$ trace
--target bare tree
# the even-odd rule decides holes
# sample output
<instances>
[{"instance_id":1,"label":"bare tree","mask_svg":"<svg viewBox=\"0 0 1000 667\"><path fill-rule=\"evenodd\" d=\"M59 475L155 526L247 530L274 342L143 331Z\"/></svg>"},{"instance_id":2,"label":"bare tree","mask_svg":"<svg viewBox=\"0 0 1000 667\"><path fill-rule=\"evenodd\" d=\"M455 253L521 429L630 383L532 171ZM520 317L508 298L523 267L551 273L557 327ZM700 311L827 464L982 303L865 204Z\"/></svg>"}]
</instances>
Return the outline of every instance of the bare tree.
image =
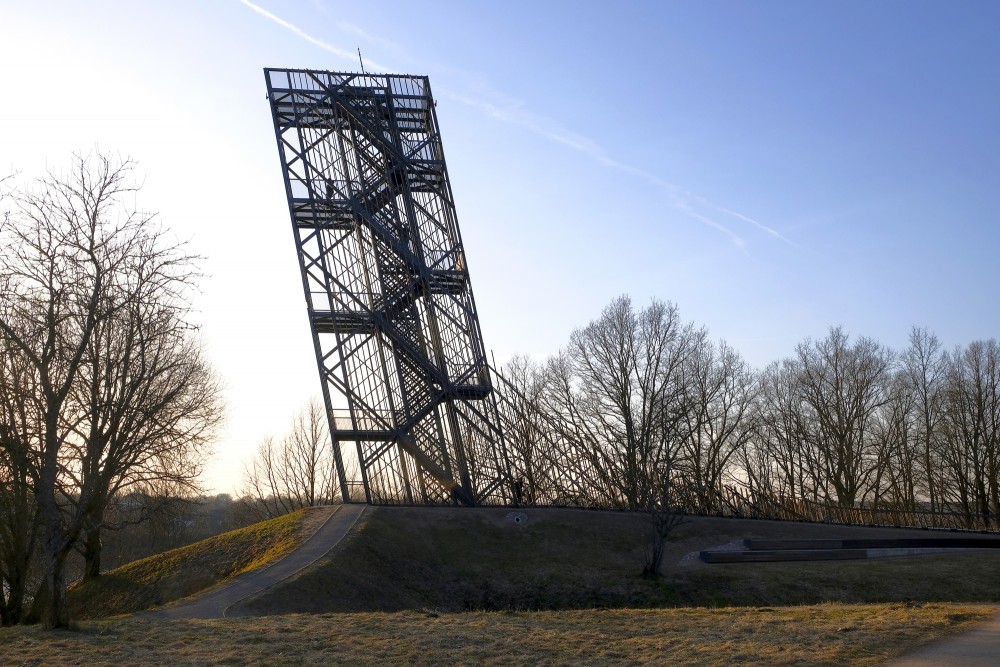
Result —
<instances>
[{"instance_id":1,"label":"bare tree","mask_svg":"<svg viewBox=\"0 0 1000 667\"><path fill-rule=\"evenodd\" d=\"M648 307L637 312L626 295L613 300L596 320L572 334L568 349L548 362L543 403L552 423L561 424L562 461L576 485L576 491L589 497L596 504L649 513L652 522L644 573L658 574L665 540L679 519L678 508L673 492L677 458L687 411L682 369L687 357L705 336L704 332L682 324L675 305L654 300Z\"/></svg>"},{"instance_id":2,"label":"bare tree","mask_svg":"<svg viewBox=\"0 0 1000 667\"><path fill-rule=\"evenodd\" d=\"M33 384L35 377L25 359L11 348L6 337L0 337L0 625L11 625L20 622L24 612L25 597L32 578L32 566L39 526L37 505L34 501L28 463L34 429L41 423L36 413L38 406ZM11 177L4 177L0 182L0 203L6 199L5 185ZM0 219L0 234L9 220L9 212L4 210Z\"/></svg>"},{"instance_id":3,"label":"bare tree","mask_svg":"<svg viewBox=\"0 0 1000 667\"><path fill-rule=\"evenodd\" d=\"M20 622L24 614L24 603L29 587L38 576L32 567L36 550L39 527L38 507L32 491L31 462L32 443L37 439L37 430L42 423L37 412L39 408L33 383L34 375L23 357L6 348L4 339L0 338L0 625L12 625Z\"/></svg>"},{"instance_id":4,"label":"bare tree","mask_svg":"<svg viewBox=\"0 0 1000 667\"><path fill-rule=\"evenodd\" d=\"M940 425L943 415L943 389L947 366L947 358L936 336L925 329L915 327L911 330L909 347L903 355L904 367L913 389L917 422L915 437L920 440L924 488L932 512L940 509L941 483L939 474L940 462L936 452Z\"/></svg>"},{"instance_id":5,"label":"bare tree","mask_svg":"<svg viewBox=\"0 0 1000 667\"><path fill-rule=\"evenodd\" d=\"M753 434L753 417L751 409L758 389L756 378L750 367L735 350L722 340L716 345L706 340L692 350L683 367L684 378L682 385L685 396L684 427L682 431L681 464L687 484L701 513L714 513L720 511L724 478L732 471L733 460L748 444Z\"/></svg>"},{"instance_id":6,"label":"bare tree","mask_svg":"<svg viewBox=\"0 0 1000 667\"><path fill-rule=\"evenodd\" d=\"M807 436L819 455L825 477L838 503L849 506L862 499L876 472L878 458L874 456L871 432L876 412L886 401L886 383L894 360L891 352L874 341L863 337L850 346L848 335L839 327L833 327L825 339L799 344L797 353L801 368L801 398L810 411L814 427L809 429Z\"/></svg>"},{"instance_id":7,"label":"bare tree","mask_svg":"<svg viewBox=\"0 0 1000 667\"><path fill-rule=\"evenodd\" d=\"M946 488L946 500L957 503L961 509L971 519L975 513L987 518L1000 512L1000 344L991 339L987 341L975 341L963 349L956 350L950 357L945 390L945 414L941 426L943 445L942 452L949 479Z\"/></svg>"},{"instance_id":8,"label":"bare tree","mask_svg":"<svg viewBox=\"0 0 1000 667\"><path fill-rule=\"evenodd\" d=\"M603 312L601 317L573 333L566 353L549 364L551 378L549 404L556 406L564 419L572 425L577 440L585 444L609 496L625 509L646 510L655 491L654 482L661 471L672 470L680 441L677 432L684 418L683 389L680 384L682 364L701 332L682 324L677 309L673 304L653 301L649 307L636 313L628 296L616 298Z\"/></svg>"},{"instance_id":9,"label":"bare tree","mask_svg":"<svg viewBox=\"0 0 1000 667\"><path fill-rule=\"evenodd\" d=\"M561 454L553 448L552 439L558 436L558 428L553 428L552 419L544 410L545 392L547 379L544 367L526 356L514 355L503 368L499 378L498 401L505 440L508 446L514 471L512 482L512 496L515 505L532 505L555 501L559 493L553 488L552 477L559 474L552 469L561 464Z\"/></svg>"},{"instance_id":10,"label":"bare tree","mask_svg":"<svg viewBox=\"0 0 1000 667\"><path fill-rule=\"evenodd\" d=\"M97 322L106 315L107 304L101 300L116 264L121 260L116 228L106 235L100 226L115 198L126 190L111 165L95 176L81 163L79 172L66 182L50 176L39 192L19 195L17 216L7 225L0 262L3 300L0 304L0 332L6 340L8 353L18 355L31 369L40 405L38 431L22 434L22 440L34 437L26 463L40 512L45 566L45 590L49 610L45 620L48 627L65 627L68 623L65 598L64 561L79 531L79 525L64 526L58 491L62 448L72 431L67 418L72 410L69 397Z\"/></svg>"},{"instance_id":11,"label":"bare tree","mask_svg":"<svg viewBox=\"0 0 1000 667\"><path fill-rule=\"evenodd\" d=\"M301 508L333 503L337 495L337 482L325 412L321 404L314 398L304 410L296 415L290 431L279 440L269 437L260 443L257 454L245 469L243 495L249 509L258 513L261 518L276 517Z\"/></svg>"},{"instance_id":12,"label":"bare tree","mask_svg":"<svg viewBox=\"0 0 1000 667\"><path fill-rule=\"evenodd\" d=\"M65 561L86 526L97 524L111 492L155 469L163 471L183 460L166 444L177 432L165 427L157 438L143 436L169 424L168 412L183 409L170 395L137 407L135 397L108 390L124 376L132 383L150 368L132 359L107 359L109 340L128 348L137 332L122 330L122 322L141 309L162 307L183 313L184 288L193 277L181 245L169 244L151 217L129 207L137 188L131 183L132 164L98 155L74 158L72 169L64 178L51 173L34 187L14 193L15 210L0 239L0 347L13 365L25 369L20 386L31 393L35 408L32 419L6 425L19 431L4 441L6 454L25 467L39 515L44 580L34 599L47 627L65 627L69 622L66 601ZM164 320L153 317L134 341L140 348ZM122 425L127 413L158 425L144 431ZM193 349L177 340L161 350L189 356ZM144 377L147 388L157 386L163 376ZM212 406L216 404L212 388L200 396ZM184 419L200 420L197 412L188 412ZM154 440L159 453L147 451Z\"/></svg>"},{"instance_id":13,"label":"bare tree","mask_svg":"<svg viewBox=\"0 0 1000 667\"><path fill-rule=\"evenodd\" d=\"M874 505L888 503L896 508L916 509L920 454L914 431L916 400L913 386L905 369L889 373L886 384L886 400L882 407L876 412L872 427L872 438L875 461L875 475L871 485Z\"/></svg>"},{"instance_id":14,"label":"bare tree","mask_svg":"<svg viewBox=\"0 0 1000 667\"><path fill-rule=\"evenodd\" d=\"M810 448L806 436L806 415L802 409L799 386L801 375L800 363L794 359L787 359L782 362L773 362L760 375L760 390L757 395L754 437L752 444L743 457L744 469L750 488L771 498L816 499L822 485L816 457Z\"/></svg>"},{"instance_id":15,"label":"bare tree","mask_svg":"<svg viewBox=\"0 0 1000 667\"><path fill-rule=\"evenodd\" d=\"M145 249L147 275L136 275L129 292L120 296L129 302L97 327L92 338L75 397L84 418L73 442L72 464L67 466L67 478L81 492L67 497L90 503L76 510L85 516L81 549L85 559L84 579L100 575L101 533L106 524L104 510L112 498L131 489L168 484L176 497L198 492L197 482L222 412L219 383L187 323L187 301L174 293L173 285L181 289L192 280L188 272L172 275L166 263L178 259L152 247Z\"/></svg>"},{"instance_id":16,"label":"bare tree","mask_svg":"<svg viewBox=\"0 0 1000 667\"><path fill-rule=\"evenodd\" d=\"M666 543L672 531L684 521L684 508L677 501L672 492L673 486L672 473L668 470L662 470L657 476L655 492L650 494L646 510L650 517L650 536L646 545L645 560L643 574L647 576L658 576L661 572L662 562L666 549Z\"/></svg>"}]
</instances>

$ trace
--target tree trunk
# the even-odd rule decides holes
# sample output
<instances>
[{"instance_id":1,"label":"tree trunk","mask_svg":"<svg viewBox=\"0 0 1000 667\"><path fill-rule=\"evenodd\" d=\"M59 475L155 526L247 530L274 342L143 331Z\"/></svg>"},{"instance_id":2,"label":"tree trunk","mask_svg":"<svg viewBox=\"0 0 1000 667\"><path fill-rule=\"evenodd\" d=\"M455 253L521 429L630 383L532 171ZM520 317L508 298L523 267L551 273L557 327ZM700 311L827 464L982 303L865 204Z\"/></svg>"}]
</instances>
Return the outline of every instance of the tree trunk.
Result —
<instances>
[{"instance_id":1,"label":"tree trunk","mask_svg":"<svg viewBox=\"0 0 1000 667\"><path fill-rule=\"evenodd\" d=\"M6 600L0 607L0 626L12 626L21 622L24 611L23 607L26 582L26 571L17 564L9 564L13 566L8 574L8 579L5 583L8 587Z\"/></svg>"},{"instance_id":2,"label":"tree trunk","mask_svg":"<svg viewBox=\"0 0 1000 667\"><path fill-rule=\"evenodd\" d=\"M48 596L49 598L47 585L44 578L35 593L32 600L32 604L27 613L22 618L22 624L36 624L41 622L45 613Z\"/></svg>"},{"instance_id":3,"label":"tree trunk","mask_svg":"<svg viewBox=\"0 0 1000 667\"><path fill-rule=\"evenodd\" d=\"M98 578L101 573L101 559L102 549L101 526L98 524L89 526L86 530L82 545L83 549L84 564L83 581L89 581Z\"/></svg>"},{"instance_id":4,"label":"tree trunk","mask_svg":"<svg viewBox=\"0 0 1000 667\"><path fill-rule=\"evenodd\" d=\"M57 514L55 526L46 526L46 532L44 549L46 594L45 607L43 618L43 624L46 629L69 628L69 622L64 564L65 558L63 549L64 545L62 530L59 524Z\"/></svg>"},{"instance_id":5,"label":"tree trunk","mask_svg":"<svg viewBox=\"0 0 1000 667\"><path fill-rule=\"evenodd\" d=\"M16 625L21 622L24 614L24 603L37 526L33 525L36 517L25 508L27 503L21 502L11 519L0 538L8 541L3 554L5 561L2 568L5 572L5 579L0 583L7 589L0 592L0 626Z\"/></svg>"},{"instance_id":6,"label":"tree trunk","mask_svg":"<svg viewBox=\"0 0 1000 667\"><path fill-rule=\"evenodd\" d=\"M44 599L34 601L44 607L42 618L45 629L67 628L69 624L64 567L66 541L63 529L61 513L56 501L55 464L55 447L50 446L42 473L38 491L38 502L42 520L43 534Z\"/></svg>"}]
</instances>

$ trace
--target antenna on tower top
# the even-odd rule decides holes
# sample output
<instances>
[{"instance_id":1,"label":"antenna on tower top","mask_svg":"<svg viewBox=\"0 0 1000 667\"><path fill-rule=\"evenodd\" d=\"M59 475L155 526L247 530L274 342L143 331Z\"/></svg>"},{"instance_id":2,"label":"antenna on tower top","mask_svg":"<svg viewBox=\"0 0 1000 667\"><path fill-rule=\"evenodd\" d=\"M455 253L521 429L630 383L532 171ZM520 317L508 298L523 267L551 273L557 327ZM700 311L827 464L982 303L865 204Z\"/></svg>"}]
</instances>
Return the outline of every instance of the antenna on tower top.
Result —
<instances>
[{"instance_id":1,"label":"antenna on tower top","mask_svg":"<svg viewBox=\"0 0 1000 667\"><path fill-rule=\"evenodd\" d=\"M361 66L361 70L363 74L366 74L363 63L363 60L361 54L360 47L358 47L357 52L358 50L359 62Z\"/></svg>"}]
</instances>

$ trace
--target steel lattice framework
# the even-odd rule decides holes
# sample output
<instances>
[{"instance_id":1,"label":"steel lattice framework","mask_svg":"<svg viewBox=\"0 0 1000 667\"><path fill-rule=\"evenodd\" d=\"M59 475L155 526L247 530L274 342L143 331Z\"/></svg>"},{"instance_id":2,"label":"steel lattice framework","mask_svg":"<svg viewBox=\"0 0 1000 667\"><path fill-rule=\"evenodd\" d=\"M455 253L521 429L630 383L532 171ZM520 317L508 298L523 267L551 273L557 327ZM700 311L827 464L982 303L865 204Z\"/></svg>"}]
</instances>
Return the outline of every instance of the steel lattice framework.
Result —
<instances>
[{"instance_id":1,"label":"steel lattice framework","mask_svg":"<svg viewBox=\"0 0 1000 667\"><path fill-rule=\"evenodd\" d=\"M511 473L455 211L428 77L268 69L264 70L316 354L333 439L337 470L344 501L359 500L357 489L362 488L369 503L437 503L448 502L508 504L511 500Z\"/></svg>"}]
</instances>

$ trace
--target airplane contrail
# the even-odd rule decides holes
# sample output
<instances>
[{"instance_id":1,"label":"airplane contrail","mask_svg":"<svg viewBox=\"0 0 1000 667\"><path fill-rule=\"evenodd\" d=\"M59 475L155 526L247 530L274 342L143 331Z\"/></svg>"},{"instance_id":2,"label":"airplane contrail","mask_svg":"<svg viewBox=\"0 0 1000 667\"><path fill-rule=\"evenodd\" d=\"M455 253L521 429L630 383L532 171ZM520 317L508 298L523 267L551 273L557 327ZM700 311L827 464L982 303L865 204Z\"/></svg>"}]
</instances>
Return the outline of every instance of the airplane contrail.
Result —
<instances>
[{"instance_id":1,"label":"airplane contrail","mask_svg":"<svg viewBox=\"0 0 1000 667\"><path fill-rule=\"evenodd\" d=\"M355 62L358 57L356 53L336 47L309 34L297 26L285 20L248 0L237 0L242 4L267 19L292 32L304 40L347 61ZM383 71L389 71L389 69L369 60L366 63L366 68Z\"/></svg>"},{"instance_id":2,"label":"airplane contrail","mask_svg":"<svg viewBox=\"0 0 1000 667\"><path fill-rule=\"evenodd\" d=\"M583 154L609 168L631 174L665 190L668 194L670 205L685 215L727 236L738 247L746 253L747 241L726 225L694 208L695 203L743 221L772 237L801 250L799 245L780 234L777 230L739 212L715 204L645 170L616 160L594 140L566 129L551 120L519 108L501 106L483 98L454 92L446 89L438 89L443 96L477 109L495 120L525 129L547 140ZM237 0L242 4L261 16L292 32L304 40L346 61L354 62L357 54L334 46L309 34L297 26L248 0ZM371 40L376 39L361 28L352 24L341 24L341 28ZM391 70L372 61L367 61L367 68L384 72Z\"/></svg>"}]
</instances>

